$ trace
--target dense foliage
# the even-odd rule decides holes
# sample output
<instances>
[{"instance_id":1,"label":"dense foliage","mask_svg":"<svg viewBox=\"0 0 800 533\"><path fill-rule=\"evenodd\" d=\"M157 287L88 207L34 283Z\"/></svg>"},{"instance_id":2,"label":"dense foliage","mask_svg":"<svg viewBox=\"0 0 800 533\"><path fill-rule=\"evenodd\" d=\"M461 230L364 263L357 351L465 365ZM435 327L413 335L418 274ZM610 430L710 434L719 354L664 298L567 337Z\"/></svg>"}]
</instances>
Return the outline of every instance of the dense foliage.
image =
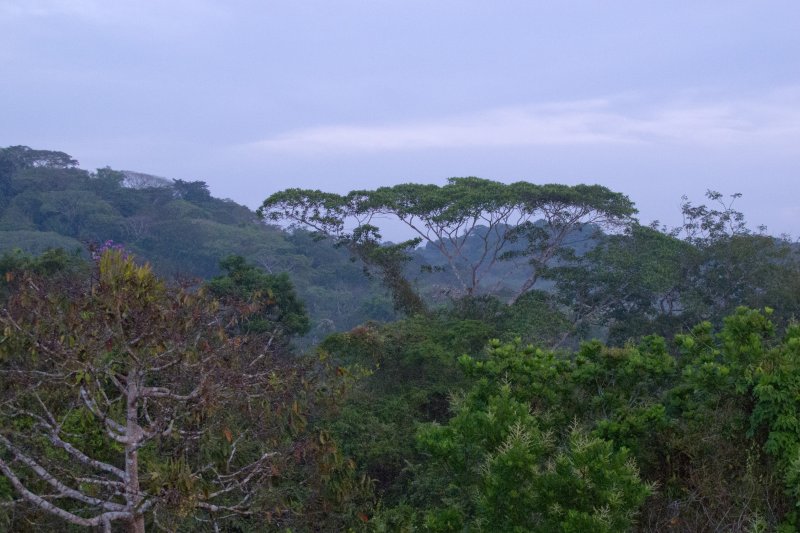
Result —
<instances>
[{"instance_id":1,"label":"dense foliage","mask_svg":"<svg viewBox=\"0 0 800 533\"><path fill-rule=\"evenodd\" d=\"M212 197L206 184L105 169L87 174L65 153L10 146L0 156L0 528L25 531L125 523L134 530L438 532L797 531L800 527L800 324L800 260L797 243L749 229L731 198L709 191L706 205L684 201L681 227L639 226L630 200L603 187L497 183L476 178L451 178L444 186L407 184L343 195L296 189L275 193L264 202L260 215L305 226L291 231L263 224L246 208ZM398 244L382 242L376 219L394 215L416 232L416 238ZM133 259L132 251L154 262L152 269Z\"/></svg>"},{"instance_id":2,"label":"dense foliage","mask_svg":"<svg viewBox=\"0 0 800 533\"><path fill-rule=\"evenodd\" d=\"M91 173L77 167L77 161L62 153L17 146L0 149L0 255L17 249L36 256L49 249L61 248L69 254L84 253L88 245L101 245L109 240L124 244L125 248L144 260L150 261L156 273L171 278L208 278L221 274L220 260L232 254L238 255L272 273L290 272L310 317L309 340L320 339L331 331L349 329L371 316L392 319L394 315L390 299L376 282L365 282L360 267L350 262L347 253L326 242L317 242L306 232L287 233L259 222L252 210L231 201L212 197L206 184L200 181L169 180L139 173L103 168Z\"/></svg>"}]
</instances>

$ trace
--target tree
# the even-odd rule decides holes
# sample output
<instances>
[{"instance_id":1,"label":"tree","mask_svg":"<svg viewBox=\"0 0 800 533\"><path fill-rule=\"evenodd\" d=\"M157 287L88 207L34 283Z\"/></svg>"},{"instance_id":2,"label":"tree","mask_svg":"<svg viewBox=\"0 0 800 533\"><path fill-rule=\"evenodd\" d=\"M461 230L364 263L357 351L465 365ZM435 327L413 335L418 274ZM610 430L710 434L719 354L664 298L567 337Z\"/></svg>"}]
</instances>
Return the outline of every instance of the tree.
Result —
<instances>
[{"instance_id":1,"label":"tree","mask_svg":"<svg viewBox=\"0 0 800 533\"><path fill-rule=\"evenodd\" d=\"M572 263L559 265L549 270L548 276L555 281L561 302L571 309L572 320L578 325L608 328L610 342L617 344L654 332L666 336L688 330L696 323L707 320L717 323L741 305L753 307L772 306L783 321L797 314L800 304L795 288L800 270L800 258L786 237L778 238L749 230L742 213L734 209L733 202L741 196L734 193L726 203L719 192L707 191L711 206L695 205L684 198L682 226L671 229L634 225L625 233L602 236L593 249Z\"/></svg>"},{"instance_id":2,"label":"tree","mask_svg":"<svg viewBox=\"0 0 800 533\"><path fill-rule=\"evenodd\" d=\"M14 249L0 255L0 303L4 302L6 298L10 295L10 291L18 285L20 281L24 280L26 273L46 277L51 280L63 279L87 268L87 264L81 256L76 253L68 254L63 248L50 248L36 257L19 249Z\"/></svg>"},{"instance_id":3,"label":"tree","mask_svg":"<svg viewBox=\"0 0 800 533\"><path fill-rule=\"evenodd\" d=\"M407 499L420 513L403 524L407 530L420 529L445 532L484 530L549 532L554 531L624 531L630 528L641 505L653 488L641 480L629 451L588 431L583 425L595 421L583 408L606 402L603 392L589 386L587 402L574 410L570 404L573 387L581 381L579 364L541 350L491 341L486 358L479 360L464 355L459 360L466 372L477 379L465 394L453 396L451 405L452 417L445 423L422 424L416 436L424 461L413 469L416 475ZM378 521L397 523L397 509L389 509ZM607 405L597 405L598 411L618 407L613 400ZM629 398L623 393L618 402L625 407Z\"/></svg>"},{"instance_id":4,"label":"tree","mask_svg":"<svg viewBox=\"0 0 800 533\"><path fill-rule=\"evenodd\" d=\"M1 152L0 153L0 214L5 207L10 197L12 179L15 169L14 163Z\"/></svg>"},{"instance_id":5,"label":"tree","mask_svg":"<svg viewBox=\"0 0 800 533\"><path fill-rule=\"evenodd\" d=\"M127 188L137 189L154 188L168 188L172 186L171 182L169 179L144 173L127 170L119 171L124 175L123 186Z\"/></svg>"},{"instance_id":6,"label":"tree","mask_svg":"<svg viewBox=\"0 0 800 533\"><path fill-rule=\"evenodd\" d=\"M777 309L779 317L785 319L796 315L800 308L797 296L791 289L800 274L800 257L792 246L787 236L775 237L766 234L763 226L754 231L748 227L743 213L735 209L733 204L742 194L733 194L727 202L719 192L707 191L706 196L712 203L711 208L703 204L697 206L686 200L682 207L684 225L671 231L673 235L680 236L694 247L693 253L684 256L684 285L682 293L682 305L693 322L704 320L714 321L735 311L738 306L744 305L755 308L768 306Z\"/></svg>"},{"instance_id":7,"label":"tree","mask_svg":"<svg viewBox=\"0 0 800 533\"><path fill-rule=\"evenodd\" d=\"M445 186L405 184L373 190L353 191L344 196L320 191L290 189L274 194L265 200L257 213L271 221L285 221L308 228L345 244L367 264L370 259L359 247L367 235L371 244L379 237L378 228L372 224L382 217L394 217L404 223L416 237L397 246L396 250L412 248L423 242L436 249L457 281L457 291L464 295L475 295L481 290L481 281L504 260L510 260L524 273L511 298L512 303L533 287L547 265L562 254L572 237L589 238L582 230L590 227L619 229L628 225L636 211L628 198L600 186L539 185L526 182L507 184L471 177L449 179Z\"/></svg>"},{"instance_id":8,"label":"tree","mask_svg":"<svg viewBox=\"0 0 800 533\"><path fill-rule=\"evenodd\" d=\"M742 531L747 521L754 525L747 530L776 531L798 531L800 491L797 475L797 460L800 449L800 358L800 328L795 324L786 328L781 336L774 322L772 309L756 310L740 307L724 319L718 332L708 321L698 324L688 333L675 336L679 378L668 393L667 400L670 417L670 430L662 440L662 447L670 459L666 477L675 479L679 484L672 483L672 494L664 494L663 502L654 502L653 509L668 505L677 506L686 530L699 531L708 529Z\"/></svg>"},{"instance_id":9,"label":"tree","mask_svg":"<svg viewBox=\"0 0 800 533\"><path fill-rule=\"evenodd\" d=\"M45 278L26 277L0 317L0 373L0 472L14 490L17 506L34 508L77 526L101 526L109 532L114 521L126 522L132 531L144 531L146 517L188 517L215 523L227 516L267 515L273 511L261 482L277 475L282 451L269 445L288 441L284 432L279 440L269 437L271 420L266 419L286 375L260 342L228 335L216 301L199 292L168 287L154 276L148 266L138 266L121 250L107 250L101 255L95 277L52 287ZM282 409L302 418L302 408L284 391L278 399L295 407Z\"/></svg>"},{"instance_id":10,"label":"tree","mask_svg":"<svg viewBox=\"0 0 800 533\"><path fill-rule=\"evenodd\" d=\"M79 163L66 153L44 150L35 150L25 146L11 146L4 148L0 148L0 208L4 207L11 195L12 187L12 177L19 171L24 169L44 167L55 169L72 169Z\"/></svg>"},{"instance_id":11,"label":"tree","mask_svg":"<svg viewBox=\"0 0 800 533\"><path fill-rule=\"evenodd\" d=\"M210 200L211 197L208 185L202 181L186 181L179 179L174 179L172 182L172 186L175 196L191 202L200 203Z\"/></svg>"},{"instance_id":12,"label":"tree","mask_svg":"<svg viewBox=\"0 0 800 533\"><path fill-rule=\"evenodd\" d=\"M0 148L0 158L9 161L18 169L43 167L64 169L77 167L78 161L74 159L66 153L58 151L42 150L38 150L25 146L11 146L4 148Z\"/></svg>"},{"instance_id":13,"label":"tree","mask_svg":"<svg viewBox=\"0 0 800 533\"><path fill-rule=\"evenodd\" d=\"M220 266L226 275L215 277L205 285L213 295L230 305L246 304L251 307L235 329L237 333L265 333L269 335L268 345L276 339L286 340L292 336L306 334L310 326L309 319L303 304L298 298L286 273L271 275L248 263L243 257L232 255L221 261Z\"/></svg>"},{"instance_id":14,"label":"tree","mask_svg":"<svg viewBox=\"0 0 800 533\"><path fill-rule=\"evenodd\" d=\"M46 191L38 195L42 202L39 208L40 226L47 230L58 231L73 237L102 241L112 238L119 239L121 232L121 227L122 218L113 206L91 191L81 190Z\"/></svg>"},{"instance_id":15,"label":"tree","mask_svg":"<svg viewBox=\"0 0 800 533\"><path fill-rule=\"evenodd\" d=\"M622 344L629 339L653 333L667 334L675 329L675 322L681 325L685 302L683 298L688 260L696 251L692 245L647 226L634 225L624 234L609 235L599 238L594 248L574 262L557 266L549 270L548 276L555 281L557 298L565 308L570 309L570 318L577 332L586 334L592 328L607 328L609 341L615 344Z\"/></svg>"}]
</instances>

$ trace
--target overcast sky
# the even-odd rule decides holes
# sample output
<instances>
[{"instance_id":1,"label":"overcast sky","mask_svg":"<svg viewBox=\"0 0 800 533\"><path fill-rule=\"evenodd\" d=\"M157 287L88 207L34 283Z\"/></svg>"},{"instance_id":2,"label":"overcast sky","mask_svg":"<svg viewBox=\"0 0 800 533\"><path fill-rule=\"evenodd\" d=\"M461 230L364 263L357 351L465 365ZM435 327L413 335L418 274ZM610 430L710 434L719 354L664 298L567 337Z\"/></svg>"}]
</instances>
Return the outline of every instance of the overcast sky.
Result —
<instances>
[{"instance_id":1,"label":"overcast sky","mask_svg":"<svg viewBox=\"0 0 800 533\"><path fill-rule=\"evenodd\" d=\"M627 194L639 205L641 219L677 223L681 194L700 201L706 188L745 194L738 204L753 224L767 224L772 233L800 233L800 0L596 0L490 0L0 0L0 146L19 145L67 151L89 169L105 166L209 183L212 193L256 208L267 195L289 186L340 191L406 182L443 183L447 177L472 175L504 181L599 183Z\"/></svg>"}]
</instances>

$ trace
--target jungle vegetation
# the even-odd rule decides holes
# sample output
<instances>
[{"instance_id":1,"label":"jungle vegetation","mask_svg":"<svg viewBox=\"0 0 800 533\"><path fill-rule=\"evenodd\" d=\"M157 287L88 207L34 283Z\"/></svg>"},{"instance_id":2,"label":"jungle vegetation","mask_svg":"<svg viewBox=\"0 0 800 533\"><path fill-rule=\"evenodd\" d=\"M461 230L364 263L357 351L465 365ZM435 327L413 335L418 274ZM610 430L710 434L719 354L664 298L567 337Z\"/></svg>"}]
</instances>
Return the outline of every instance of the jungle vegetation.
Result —
<instances>
[{"instance_id":1,"label":"jungle vegetation","mask_svg":"<svg viewBox=\"0 0 800 533\"><path fill-rule=\"evenodd\" d=\"M639 224L635 207L625 195L600 186L497 182L473 177L452 178L442 185L405 184L342 194L293 188L270 195L257 212L210 195L207 185L106 168L87 173L66 153L16 146L0 149L0 529L13 531L72 530L457 532L796 531L800 526L800 262L796 243L750 227L731 197L710 190L702 204L685 199L679 228ZM390 216L408 226L410 239L399 243L384 242L379 222Z\"/></svg>"}]
</instances>

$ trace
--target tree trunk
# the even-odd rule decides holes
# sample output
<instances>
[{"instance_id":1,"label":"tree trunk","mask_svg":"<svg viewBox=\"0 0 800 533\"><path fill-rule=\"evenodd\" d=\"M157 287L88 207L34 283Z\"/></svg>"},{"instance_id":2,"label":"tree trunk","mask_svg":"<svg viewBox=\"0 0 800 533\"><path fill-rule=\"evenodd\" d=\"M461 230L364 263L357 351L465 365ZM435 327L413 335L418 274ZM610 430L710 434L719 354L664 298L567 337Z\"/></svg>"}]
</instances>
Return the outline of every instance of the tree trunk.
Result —
<instances>
[{"instance_id":1,"label":"tree trunk","mask_svg":"<svg viewBox=\"0 0 800 533\"><path fill-rule=\"evenodd\" d=\"M128 531L131 533L145 533L145 524L143 515L137 515L129 524Z\"/></svg>"},{"instance_id":2,"label":"tree trunk","mask_svg":"<svg viewBox=\"0 0 800 533\"><path fill-rule=\"evenodd\" d=\"M138 472L138 445L144 433L138 423L138 372L131 372L128 377L127 392L126 433L127 442L125 446L126 460L126 500L133 509L137 509L141 502L140 488ZM145 533L144 515L136 514L129 524L129 533Z\"/></svg>"},{"instance_id":3,"label":"tree trunk","mask_svg":"<svg viewBox=\"0 0 800 533\"><path fill-rule=\"evenodd\" d=\"M530 277L526 280L520 288L511 299L507 304L511 305L515 304L517 300L527 293L535 284L538 279L538 268L537 271Z\"/></svg>"}]
</instances>

